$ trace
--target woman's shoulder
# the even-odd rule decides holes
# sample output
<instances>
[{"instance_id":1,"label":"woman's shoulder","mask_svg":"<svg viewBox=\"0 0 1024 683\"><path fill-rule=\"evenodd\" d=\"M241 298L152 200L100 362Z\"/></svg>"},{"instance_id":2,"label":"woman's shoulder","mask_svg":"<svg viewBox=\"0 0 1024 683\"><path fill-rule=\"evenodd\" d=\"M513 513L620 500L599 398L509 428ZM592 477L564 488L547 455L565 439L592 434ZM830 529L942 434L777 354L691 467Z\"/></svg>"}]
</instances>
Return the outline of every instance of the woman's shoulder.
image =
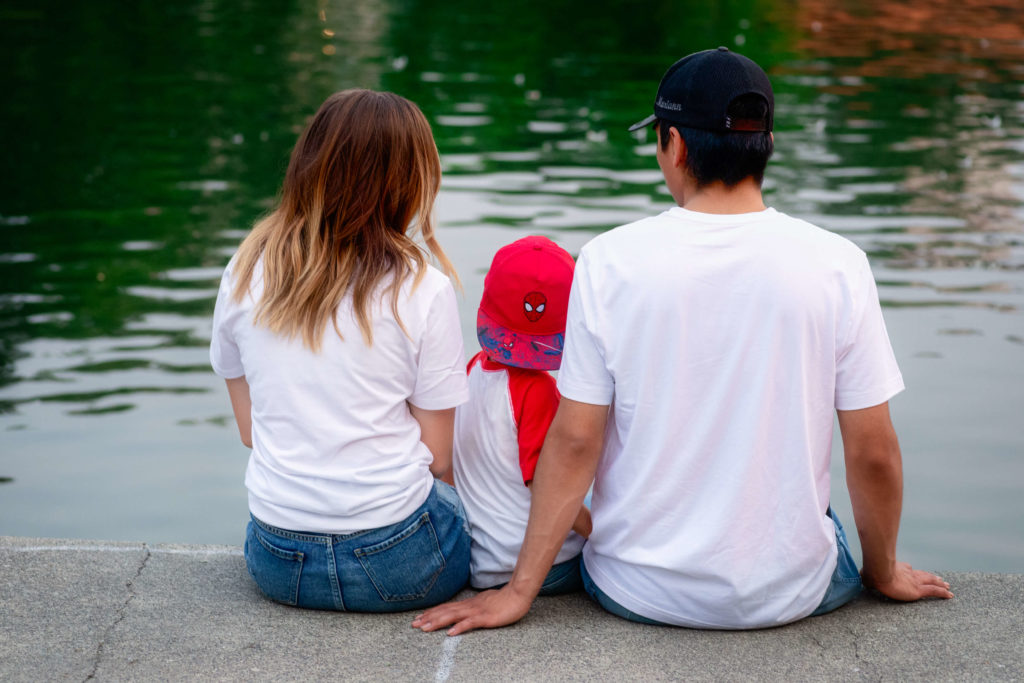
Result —
<instances>
[{"instance_id":1,"label":"woman's shoulder","mask_svg":"<svg viewBox=\"0 0 1024 683\"><path fill-rule=\"evenodd\" d=\"M441 292L455 289L449 277L436 267L430 264L426 264L420 274L417 283L417 273L413 272L408 276L405 286L410 297L422 297L431 299Z\"/></svg>"},{"instance_id":2,"label":"woman's shoulder","mask_svg":"<svg viewBox=\"0 0 1024 683\"><path fill-rule=\"evenodd\" d=\"M236 251L230 258L223 271L221 278L221 288L233 289L236 285L239 274L241 268L239 262L241 257L239 252ZM252 265L249 277L249 293L257 292L262 289L263 275L263 259L261 255Z\"/></svg>"}]
</instances>

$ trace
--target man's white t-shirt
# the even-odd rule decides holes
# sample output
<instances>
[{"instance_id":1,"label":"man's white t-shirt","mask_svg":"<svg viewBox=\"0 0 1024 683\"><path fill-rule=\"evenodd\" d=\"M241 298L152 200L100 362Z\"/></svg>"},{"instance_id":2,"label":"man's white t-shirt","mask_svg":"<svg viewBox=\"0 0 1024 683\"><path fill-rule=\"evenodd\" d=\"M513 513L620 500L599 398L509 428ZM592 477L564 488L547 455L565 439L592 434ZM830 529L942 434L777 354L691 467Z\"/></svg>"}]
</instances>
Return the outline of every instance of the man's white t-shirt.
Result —
<instances>
[{"instance_id":1,"label":"man's white t-shirt","mask_svg":"<svg viewBox=\"0 0 1024 683\"><path fill-rule=\"evenodd\" d=\"M469 399L461 333L452 283L439 271L430 266L415 289L410 278L402 286L397 308L404 332L392 312L385 282L371 298L373 344L365 345L348 296L338 307L337 322L341 337L328 322L320 350L314 354L299 338L288 339L253 323L254 307L262 292L262 269L258 264L249 293L240 303L233 300L233 259L223 275L215 309L210 360L216 373L225 378L246 377L252 401L252 450L245 477L251 513L266 523L283 529L343 534L389 525L405 519L427 499L434 481L429 469L433 456L420 439L420 427L410 412L408 403L427 410L451 409Z\"/></svg>"},{"instance_id":2,"label":"man's white t-shirt","mask_svg":"<svg viewBox=\"0 0 1024 683\"><path fill-rule=\"evenodd\" d=\"M787 623L810 614L822 600L837 562L835 531L826 513L830 495L829 469L834 410L854 410L882 404L904 387L883 322L875 284L864 252L846 239L773 210L737 215L704 214L677 208L600 235L581 250L574 276L558 389L566 399L612 407L592 499L593 531L584 550L585 566L599 588L630 611L661 622L703 628L755 628Z\"/></svg>"}]
</instances>

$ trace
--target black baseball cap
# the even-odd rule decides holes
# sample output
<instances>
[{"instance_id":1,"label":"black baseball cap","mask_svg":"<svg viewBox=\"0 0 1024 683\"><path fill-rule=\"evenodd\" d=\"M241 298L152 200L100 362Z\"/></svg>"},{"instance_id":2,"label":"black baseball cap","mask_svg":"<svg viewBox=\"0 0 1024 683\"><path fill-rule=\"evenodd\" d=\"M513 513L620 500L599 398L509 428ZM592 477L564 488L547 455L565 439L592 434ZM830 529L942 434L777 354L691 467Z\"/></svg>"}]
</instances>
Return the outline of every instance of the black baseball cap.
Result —
<instances>
[{"instance_id":1,"label":"black baseball cap","mask_svg":"<svg viewBox=\"0 0 1024 683\"><path fill-rule=\"evenodd\" d=\"M750 131L771 131L773 126L774 97L770 82L766 74L755 62L724 47L692 53L679 60L668 69L659 84L653 114L631 126L628 131L634 131L650 125L657 119L664 119L684 127L719 132ZM734 121L728 114L729 105L738 97L751 94L759 96L767 103L767 115L761 120Z\"/></svg>"}]
</instances>

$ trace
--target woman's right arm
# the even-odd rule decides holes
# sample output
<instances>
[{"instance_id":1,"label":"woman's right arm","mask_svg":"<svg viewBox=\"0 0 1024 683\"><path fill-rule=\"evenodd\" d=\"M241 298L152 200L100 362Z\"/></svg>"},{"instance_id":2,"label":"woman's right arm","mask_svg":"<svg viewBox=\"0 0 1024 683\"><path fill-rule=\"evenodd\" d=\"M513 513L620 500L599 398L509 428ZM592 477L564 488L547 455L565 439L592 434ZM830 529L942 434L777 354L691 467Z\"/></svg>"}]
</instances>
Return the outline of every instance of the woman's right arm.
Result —
<instances>
[{"instance_id":1,"label":"woman's right arm","mask_svg":"<svg viewBox=\"0 0 1024 683\"><path fill-rule=\"evenodd\" d=\"M244 375L238 378L226 379L227 388L242 443L252 449L252 436L251 411L252 407L249 386Z\"/></svg>"},{"instance_id":2,"label":"woman's right arm","mask_svg":"<svg viewBox=\"0 0 1024 683\"><path fill-rule=\"evenodd\" d=\"M436 410L426 410L409 403L409 408L413 417L419 424L421 432L421 442L427 446L433 456L429 470L434 477L453 485L452 467L452 456L455 414L455 408Z\"/></svg>"}]
</instances>

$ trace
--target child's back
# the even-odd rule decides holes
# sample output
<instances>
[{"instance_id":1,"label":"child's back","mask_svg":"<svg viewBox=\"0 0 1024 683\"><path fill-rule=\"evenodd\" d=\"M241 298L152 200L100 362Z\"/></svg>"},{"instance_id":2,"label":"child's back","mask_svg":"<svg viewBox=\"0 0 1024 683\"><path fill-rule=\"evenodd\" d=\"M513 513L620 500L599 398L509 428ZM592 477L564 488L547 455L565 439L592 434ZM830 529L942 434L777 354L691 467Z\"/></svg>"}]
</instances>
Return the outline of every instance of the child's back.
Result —
<instances>
[{"instance_id":1,"label":"child's back","mask_svg":"<svg viewBox=\"0 0 1024 683\"><path fill-rule=\"evenodd\" d=\"M454 467L457 490L467 510L473 541L471 555L471 584L478 589L503 584L509 580L523 539L529 514L531 482L541 446L558 404L558 395L553 378L546 371L520 369L496 363L480 352L469 363L470 401L456 410ZM572 531L555 560L556 564L570 560L581 552L585 539Z\"/></svg>"},{"instance_id":2,"label":"child's back","mask_svg":"<svg viewBox=\"0 0 1024 683\"><path fill-rule=\"evenodd\" d=\"M478 317L478 336L484 349L467 364L471 401L457 408L453 460L455 483L472 528L471 583L477 589L496 587L509 581L527 526L530 504L529 488L546 433L557 409L559 397L553 377L545 370L556 369L560 363L566 311L573 267L571 256L545 237L529 237L500 249L488 274ZM578 585L578 556L586 539L572 531L560 551L544 592L564 592ZM586 523L579 524L580 530L587 534Z\"/></svg>"}]
</instances>

